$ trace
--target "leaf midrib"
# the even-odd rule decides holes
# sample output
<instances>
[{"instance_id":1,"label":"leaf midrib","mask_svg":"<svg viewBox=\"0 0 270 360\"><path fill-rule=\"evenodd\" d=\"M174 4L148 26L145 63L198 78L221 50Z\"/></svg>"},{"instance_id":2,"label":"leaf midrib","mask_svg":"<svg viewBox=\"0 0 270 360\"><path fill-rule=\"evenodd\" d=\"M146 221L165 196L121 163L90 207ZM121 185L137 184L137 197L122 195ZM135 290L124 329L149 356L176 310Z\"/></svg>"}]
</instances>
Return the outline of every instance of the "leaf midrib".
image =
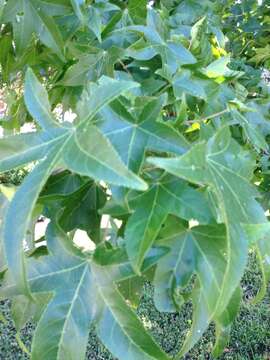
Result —
<instances>
[{"instance_id":1,"label":"leaf midrib","mask_svg":"<svg viewBox=\"0 0 270 360\"><path fill-rule=\"evenodd\" d=\"M61 360L61 355L59 358L59 353L60 349L62 346L65 329L67 325L67 323L73 309L74 305L76 301L79 296L79 292L82 285L88 269L89 269L88 264L86 264L85 268L81 276L81 278L77 286L68 311L64 322L63 329L61 332L61 336L59 341L57 345L58 347L56 358Z\"/></svg>"},{"instance_id":2,"label":"leaf midrib","mask_svg":"<svg viewBox=\"0 0 270 360\"><path fill-rule=\"evenodd\" d=\"M11 156L7 157L5 157L2 161L12 161L12 159L18 158L23 156L24 158L24 155L32 151L45 148L48 146L58 142L61 139L66 137L66 132L65 134L57 136L57 137L45 142L42 142L42 143L31 147L26 149L18 154L15 154ZM45 158L49 154L46 154L42 157ZM38 158L35 160L39 160L43 158ZM17 165L20 166L22 165ZM1 164L1 160L0 163Z\"/></svg>"},{"instance_id":3,"label":"leaf midrib","mask_svg":"<svg viewBox=\"0 0 270 360\"><path fill-rule=\"evenodd\" d=\"M152 360L156 360L156 358L153 358L148 352L146 353L144 349L143 349L134 341L132 337L130 337L128 333L125 329L125 327L122 327L120 322L112 309L111 310L110 304L107 300L107 298L108 297L104 296L102 289L101 291L101 286L100 286L97 284L99 291L99 293L103 300L113 317L115 321L129 340L133 345L141 351L145 353L147 354L148 357L154 359ZM108 275L106 270L104 270L104 271L108 277L109 278L111 277ZM136 316L132 309L129 310ZM118 290L116 289L115 290L118 294ZM119 295L122 299L122 297L119 293ZM114 287L114 284L113 285Z\"/></svg>"}]
</instances>

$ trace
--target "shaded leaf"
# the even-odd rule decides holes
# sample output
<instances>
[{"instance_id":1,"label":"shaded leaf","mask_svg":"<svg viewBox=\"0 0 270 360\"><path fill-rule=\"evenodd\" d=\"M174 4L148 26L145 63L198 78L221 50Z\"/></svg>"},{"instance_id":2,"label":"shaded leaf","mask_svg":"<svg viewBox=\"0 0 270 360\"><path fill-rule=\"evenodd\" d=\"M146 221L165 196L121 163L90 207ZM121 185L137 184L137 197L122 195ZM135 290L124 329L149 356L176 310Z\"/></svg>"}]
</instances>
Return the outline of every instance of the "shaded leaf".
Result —
<instances>
[{"instance_id":1,"label":"shaded leaf","mask_svg":"<svg viewBox=\"0 0 270 360\"><path fill-rule=\"evenodd\" d=\"M128 220L125 230L125 237L127 250L130 260L134 267L135 271L139 272L145 255L155 240L168 215L173 214L187 220L196 219L203 223L207 223L211 221L212 215L207 203L201 194L187 185L185 182L179 181L172 177L168 176L160 179L150 187L148 191L137 197L133 198L129 205L134 211Z\"/></svg>"},{"instance_id":2,"label":"shaded leaf","mask_svg":"<svg viewBox=\"0 0 270 360\"><path fill-rule=\"evenodd\" d=\"M136 173L140 170L146 150L150 150L163 151L181 154L185 152L190 147L186 139L178 132L170 126L163 122L157 120L160 114L163 103L163 98L159 98L152 101L144 107L138 119L135 118L118 102L113 103L111 107L104 109L101 113L103 118L98 125L104 134L111 142L118 151L122 159L128 167Z\"/></svg>"}]
</instances>

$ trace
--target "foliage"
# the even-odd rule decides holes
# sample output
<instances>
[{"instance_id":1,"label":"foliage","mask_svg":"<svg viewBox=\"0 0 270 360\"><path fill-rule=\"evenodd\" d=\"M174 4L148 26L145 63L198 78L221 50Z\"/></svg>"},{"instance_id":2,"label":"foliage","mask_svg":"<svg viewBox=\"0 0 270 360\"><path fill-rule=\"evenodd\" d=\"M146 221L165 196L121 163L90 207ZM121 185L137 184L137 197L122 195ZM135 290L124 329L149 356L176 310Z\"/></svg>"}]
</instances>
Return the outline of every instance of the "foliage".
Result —
<instances>
[{"instance_id":1,"label":"foliage","mask_svg":"<svg viewBox=\"0 0 270 360\"><path fill-rule=\"evenodd\" d=\"M155 306L161 312L179 312L186 302L193 301L192 326L176 359L184 356L199 340L210 324L214 323L216 330L216 343L212 350L215 357L221 354L228 341L231 325L237 315L241 298L240 282L247 264L249 249L255 249L263 277L262 286L254 301L264 298L270 275L270 246L268 234L270 228L266 212L269 208L269 90L261 81L253 81L254 69L228 51L230 47L219 4L211 1L158 1L152 6L145 1L8 0L0 2L1 30L1 79L7 104L6 116L1 121L5 135L0 141L0 171L4 172L31 164L32 169L14 195L10 188L2 187L1 208L2 213L0 270L3 278L0 297L13 299L15 323L18 331L31 316L38 322L32 344L32 359L84 359L90 326L94 326L98 337L117 359L169 359L135 314L145 278L153 283ZM31 235L41 214L50 220L45 236L37 239ZM75 237L77 229L85 230L89 237L89 248L78 246ZM20 127L29 121L33 128L29 133L20 133Z\"/></svg>"},{"instance_id":2,"label":"foliage","mask_svg":"<svg viewBox=\"0 0 270 360\"><path fill-rule=\"evenodd\" d=\"M232 326L230 341L225 350L222 356L219 357L220 360L245 360L254 359L259 360L269 357L270 340L269 331L270 312L269 305L270 298L268 289L268 295L261 303L254 307L249 301L256 292L260 286L261 281L261 277L254 254L251 254L248 266L242 282L244 296L240 307L240 311L237 318ZM181 309L180 313L161 313L156 310L153 300L153 287L147 282L144 287L143 294L141 301L137 311L140 318L159 344L172 356L176 354L182 343L185 335L190 325L192 316L192 308L190 302L186 303ZM27 354L23 353L18 344L15 337L16 332L11 319L11 313L12 307L9 302L5 301L0 303L0 309L8 320L8 324L2 324L0 321L0 352L3 358L7 360L15 360L28 359ZM213 359L209 353L215 340L214 327L210 327L201 339L190 352L188 356L189 360L206 359ZM110 360L114 359L99 341L92 328L90 331L86 358L90 360ZM21 330L21 338L28 348L31 346L31 339L34 332L34 327L31 321Z\"/></svg>"},{"instance_id":3,"label":"foliage","mask_svg":"<svg viewBox=\"0 0 270 360\"><path fill-rule=\"evenodd\" d=\"M226 4L228 11L224 17L225 19L224 30L230 39L230 47L236 57L245 57L250 63L257 65L262 65L269 68L270 64L270 45L269 41L270 29L270 10L269 3L265 1L258 2L258 1L245 0L237 3L231 2L226 2Z\"/></svg>"}]
</instances>

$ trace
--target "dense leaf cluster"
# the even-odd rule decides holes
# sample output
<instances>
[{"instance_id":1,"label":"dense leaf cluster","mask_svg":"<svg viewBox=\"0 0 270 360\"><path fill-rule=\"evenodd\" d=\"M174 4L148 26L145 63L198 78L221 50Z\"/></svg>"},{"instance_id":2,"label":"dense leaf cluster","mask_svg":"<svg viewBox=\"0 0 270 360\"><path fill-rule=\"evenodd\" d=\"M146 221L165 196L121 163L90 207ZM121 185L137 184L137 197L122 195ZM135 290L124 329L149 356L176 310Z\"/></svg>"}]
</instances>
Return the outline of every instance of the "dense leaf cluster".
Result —
<instances>
[{"instance_id":1,"label":"dense leaf cluster","mask_svg":"<svg viewBox=\"0 0 270 360\"><path fill-rule=\"evenodd\" d=\"M28 166L29 173L17 191L1 185L0 269L2 280L0 298L13 298L13 315L18 331L30 317L38 321L32 345L32 359L84 359L90 326L94 326L100 339L114 356L124 360L151 359L164 360L169 358L149 334L137 316L135 311L145 278L153 283L155 305L161 312L178 312L186 301L193 301L193 323L177 359L185 355L201 337L211 322L216 326L216 343L212 353L218 357L228 340L231 324L236 316L241 298L240 282L246 266L249 250L256 251L262 274L262 287L254 302L264 297L270 276L269 207L269 89L260 79L260 71L250 65L267 61L253 59L248 65L240 56L249 50L249 10L264 14L256 16L256 36L263 41L268 22L269 7L264 3L254 10L253 1L229 2L222 10L223 2L191 0L130 1L28 0L0 0L0 53L2 97L8 107L0 122L5 134L0 140L0 172ZM50 220L45 235L38 239L34 234L35 225L45 217ZM88 233L88 247L75 240L79 229ZM239 28L234 34L231 24L239 14ZM20 133L21 127L28 123L29 132ZM262 26L261 15L267 24Z\"/></svg>"},{"instance_id":2,"label":"dense leaf cluster","mask_svg":"<svg viewBox=\"0 0 270 360\"><path fill-rule=\"evenodd\" d=\"M240 2L226 1L224 5L228 8L225 11L223 30L230 39L230 47L235 56L241 57L253 64L266 66L269 70L270 62L270 43L269 39L270 31L270 3L266 1L246 0Z\"/></svg>"}]
</instances>

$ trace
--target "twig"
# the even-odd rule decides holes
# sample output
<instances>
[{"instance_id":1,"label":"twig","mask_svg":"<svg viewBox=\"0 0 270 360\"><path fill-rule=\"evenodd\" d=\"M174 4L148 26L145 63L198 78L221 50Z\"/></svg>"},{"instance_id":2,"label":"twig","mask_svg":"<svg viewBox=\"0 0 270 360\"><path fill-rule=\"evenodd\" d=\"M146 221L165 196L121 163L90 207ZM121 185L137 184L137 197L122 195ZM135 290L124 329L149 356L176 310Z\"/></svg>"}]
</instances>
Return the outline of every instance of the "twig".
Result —
<instances>
[{"instance_id":1,"label":"twig","mask_svg":"<svg viewBox=\"0 0 270 360\"><path fill-rule=\"evenodd\" d=\"M118 60L118 61L125 71L131 76L132 76L129 70L126 65L125 65L121 59Z\"/></svg>"},{"instance_id":2,"label":"twig","mask_svg":"<svg viewBox=\"0 0 270 360\"><path fill-rule=\"evenodd\" d=\"M203 122L203 121L212 119L220 116L224 114L229 112L230 111L229 109L225 109L225 110L218 112L208 116L206 116L202 118L195 120L191 120L185 121L186 124L190 124Z\"/></svg>"},{"instance_id":3,"label":"twig","mask_svg":"<svg viewBox=\"0 0 270 360\"><path fill-rule=\"evenodd\" d=\"M155 96L159 96L169 89L169 88L173 85L169 83L169 84L164 85L164 87L158 90L158 91L155 95Z\"/></svg>"}]
</instances>

